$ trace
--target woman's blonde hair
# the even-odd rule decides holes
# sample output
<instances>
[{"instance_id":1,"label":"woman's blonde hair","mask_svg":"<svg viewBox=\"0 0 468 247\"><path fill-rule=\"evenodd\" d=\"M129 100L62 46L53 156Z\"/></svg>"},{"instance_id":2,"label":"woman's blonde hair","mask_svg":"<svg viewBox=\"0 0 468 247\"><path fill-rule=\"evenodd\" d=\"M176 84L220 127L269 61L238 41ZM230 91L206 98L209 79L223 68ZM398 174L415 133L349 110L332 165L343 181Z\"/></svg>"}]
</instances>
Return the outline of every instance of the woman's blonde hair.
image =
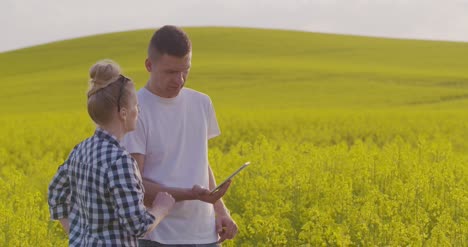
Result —
<instances>
[{"instance_id":1,"label":"woman's blonde hair","mask_svg":"<svg viewBox=\"0 0 468 247\"><path fill-rule=\"evenodd\" d=\"M89 73L90 78L89 83L89 88L87 94L88 98L87 103L88 112L93 121L99 125L106 124L110 122L115 114L120 111L121 107L128 106L128 98L134 88L133 82L129 79L121 75L121 70L119 65L113 61L108 59L99 61L90 68Z\"/></svg>"}]
</instances>

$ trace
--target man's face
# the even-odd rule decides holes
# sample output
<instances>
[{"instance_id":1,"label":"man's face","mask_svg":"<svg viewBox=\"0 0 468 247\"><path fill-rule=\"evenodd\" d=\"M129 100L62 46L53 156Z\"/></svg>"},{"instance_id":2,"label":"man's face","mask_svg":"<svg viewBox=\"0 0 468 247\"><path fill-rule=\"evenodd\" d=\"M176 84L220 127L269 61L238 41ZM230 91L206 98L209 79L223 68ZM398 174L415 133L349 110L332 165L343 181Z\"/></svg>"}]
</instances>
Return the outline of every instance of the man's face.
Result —
<instances>
[{"instance_id":1,"label":"man's face","mask_svg":"<svg viewBox=\"0 0 468 247\"><path fill-rule=\"evenodd\" d=\"M151 87L156 91L157 95L161 97L168 98L176 97L185 84L191 65L191 51L186 56L181 58L165 54L161 56L154 61L149 57L146 62L146 67L150 75L150 79Z\"/></svg>"}]
</instances>

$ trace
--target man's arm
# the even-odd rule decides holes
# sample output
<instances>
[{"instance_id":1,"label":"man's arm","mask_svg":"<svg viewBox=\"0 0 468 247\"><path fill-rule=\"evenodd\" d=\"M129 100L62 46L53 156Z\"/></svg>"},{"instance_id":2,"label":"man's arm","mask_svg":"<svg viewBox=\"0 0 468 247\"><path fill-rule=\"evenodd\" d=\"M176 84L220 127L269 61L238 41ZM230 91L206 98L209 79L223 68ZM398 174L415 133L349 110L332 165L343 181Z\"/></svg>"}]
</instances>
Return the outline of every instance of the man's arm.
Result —
<instances>
[{"instance_id":1,"label":"man's arm","mask_svg":"<svg viewBox=\"0 0 468 247\"><path fill-rule=\"evenodd\" d=\"M225 215L229 215L229 211L226 207L222 199L220 199L215 203L214 204L214 209L217 216ZM210 166L208 166L209 171L209 189L210 191L217 187L214 175Z\"/></svg>"},{"instance_id":2,"label":"man's arm","mask_svg":"<svg viewBox=\"0 0 468 247\"><path fill-rule=\"evenodd\" d=\"M216 230L219 236L218 242L221 243L227 239L231 239L235 237L239 228L230 215L229 211L226 207L222 199L220 199L214 203L214 209L216 217ZM216 182L211 168L209 165L209 184L210 190L216 187ZM230 184L230 181L227 183Z\"/></svg>"},{"instance_id":3,"label":"man's arm","mask_svg":"<svg viewBox=\"0 0 468 247\"><path fill-rule=\"evenodd\" d=\"M143 178L143 185L145 189L145 193L144 197L145 205L150 206L159 192L166 192L172 195L172 196L176 201L191 200L195 200L196 198L192 191L192 189L168 187L155 182L149 181ZM144 167L145 155L144 154L132 153L132 157L136 160L141 174L143 172Z\"/></svg>"},{"instance_id":4,"label":"man's arm","mask_svg":"<svg viewBox=\"0 0 468 247\"><path fill-rule=\"evenodd\" d=\"M210 193L210 190L203 188L195 184L193 188L182 188L168 187L156 182L150 181L143 178L143 185L145 189L145 194L144 199L145 205L150 206L156 196L158 192L166 192L172 195L172 196L176 201L191 200L198 200L213 204L221 198L225 193L230 184L228 183L224 186L217 192L213 194ZM140 172L142 173L144 168L145 155L136 153L131 153L132 157L136 160L139 167Z\"/></svg>"}]
</instances>

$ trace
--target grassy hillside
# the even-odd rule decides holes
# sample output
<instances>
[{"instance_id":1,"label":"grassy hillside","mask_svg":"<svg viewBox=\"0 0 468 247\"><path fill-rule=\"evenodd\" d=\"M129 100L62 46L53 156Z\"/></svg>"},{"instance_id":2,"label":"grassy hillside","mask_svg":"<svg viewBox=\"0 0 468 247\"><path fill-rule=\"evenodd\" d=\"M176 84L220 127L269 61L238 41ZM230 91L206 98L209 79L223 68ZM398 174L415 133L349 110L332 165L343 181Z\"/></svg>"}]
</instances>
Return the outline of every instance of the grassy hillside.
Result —
<instances>
[{"instance_id":1,"label":"grassy hillside","mask_svg":"<svg viewBox=\"0 0 468 247\"><path fill-rule=\"evenodd\" d=\"M186 28L193 42L193 66L187 86L210 94L218 108L281 109L297 108L301 109L346 108L369 109L411 107L436 108L459 108L467 105L468 91L468 59L468 43L458 43L384 39L272 30L221 28ZM103 58L112 58L122 65L125 73L132 77L140 88L146 81L147 75L143 65L148 41L154 30L138 31L108 34L65 41L0 54L0 74L2 89L0 93L0 113L84 110L88 68L96 61Z\"/></svg>"}]
</instances>

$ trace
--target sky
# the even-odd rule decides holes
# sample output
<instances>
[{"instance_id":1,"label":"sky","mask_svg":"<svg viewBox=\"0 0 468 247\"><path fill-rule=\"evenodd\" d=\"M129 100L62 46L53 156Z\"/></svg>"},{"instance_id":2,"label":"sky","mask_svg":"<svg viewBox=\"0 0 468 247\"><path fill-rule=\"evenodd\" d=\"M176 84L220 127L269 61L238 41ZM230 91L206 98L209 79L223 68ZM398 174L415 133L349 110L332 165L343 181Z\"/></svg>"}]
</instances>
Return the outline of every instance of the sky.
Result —
<instances>
[{"instance_id":1,"label":"sky","mask_svg":"<svg viewBox=\"0 0 468 247\"><path fill-rule=\"evenodd\" d=\"M153 0L0 0L0 52L61 40L103 33L149 28L153 29L168 24L182 26L214 26L251 27L345 34L399 38L460 41L468 42L468 0L281 0L169 0L163 1Z\"/></svg>"}]
</instances>

